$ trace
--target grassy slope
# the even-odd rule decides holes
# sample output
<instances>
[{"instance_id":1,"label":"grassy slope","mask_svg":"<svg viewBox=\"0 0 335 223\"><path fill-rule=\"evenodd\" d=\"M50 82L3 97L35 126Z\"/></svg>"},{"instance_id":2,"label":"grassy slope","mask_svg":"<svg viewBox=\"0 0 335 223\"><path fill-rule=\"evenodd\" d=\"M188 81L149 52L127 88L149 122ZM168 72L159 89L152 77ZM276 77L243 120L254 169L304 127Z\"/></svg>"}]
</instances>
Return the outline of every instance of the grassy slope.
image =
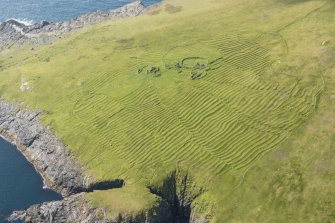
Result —
<instances>
[{"instance_id":1,"label":"grassy slope","mask_svg":"<svg viewBox=\"0 0 335 223\"><path fill-rule=\"evenodd\" d=\"M207 192L193 203L200 203L196 212L215 212L214 220L220 222L224 219L234 222L286 222L290 217L294 223L304 216L315 221L334 220L334 204L327 200L332 192L330 182L334 174L331 147L334 143L333 128L334 121L331 115L334 110L334 84L331 79L334 75L334 3L323 1L262 0L256 1L169 1L161 9L153 11L151 15L114 22L108 22L87 29L36 51L4 52L0 61L0 96L13 101L24 101L28 107L42 109L45 115L44 119L66 143L95 180L101 180L121 178L126 180L125 194L139 188L140 195L123 200L133 204L142 204L127 207L136 211L150 204L155 199L143 189L148 185L159 184L166 175L178 167L189 171L199 186L206 186ZM108 206L111 213L117 211L119 196L107 191L88 195L94 204ZM20 85L27 81L32 90L21 92ZM160 72L155 74L148 72L153 67L160 67ZM315 204L312 199L320 199L320 204ZM141 202L146 196L148 203ZM178 63L184 67L176 68Z\"/></svg>"}]
</instances>

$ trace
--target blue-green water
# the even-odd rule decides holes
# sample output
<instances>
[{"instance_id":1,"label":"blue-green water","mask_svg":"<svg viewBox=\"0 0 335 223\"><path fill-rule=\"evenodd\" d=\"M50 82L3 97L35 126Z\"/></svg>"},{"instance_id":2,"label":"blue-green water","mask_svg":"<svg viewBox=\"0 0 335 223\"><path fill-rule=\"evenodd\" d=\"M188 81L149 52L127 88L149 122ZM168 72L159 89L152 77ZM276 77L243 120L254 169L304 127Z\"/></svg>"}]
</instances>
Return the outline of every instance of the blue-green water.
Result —
<instances>
[{"instance_id":1,"label":"blue-green water","mask_svg":"<svg viewBox=\"0 0 335 223\"><path fill-rule=\"evenodd\" d=\"M25 209L34 204L61 199L60 195L48 189L43 189L43 182L41 176L37 173L33 167L17 149L15 146L1 138L0 139L0 223L4 222L10 213L15 210ZM103 11L120 7L126 4L133 2L133 0L0 0L0 23L9 19L15 19L30 23L38 22L43 20L51 22L55 22L67 20L86 13L101 10ZM144 5L150 5L159 2L159 0L143 0Z\"/></svg>"},{"instance_id":2,"label":"blue-green water","mask_svg":"<svg viewBox=\"0 0 335 223\"><path fill-rule=\"evenodd\" d=\"M47 201L58 200L62 198L60 195L48 189L43 189L43 181L40 175L36 172L34 168L16 148L16 146L0 138L0 222L6 222L5 220L12 211L25 209L32 205Z\"/></svg>"},{"instance_id":3,"label":"blue-green water","mask_svg":"<svg viewBox=\"0 0 335 223\"><path fill-rule=\"evenodd\" d=\"M133 2L133 0L0 0L0 23L9 19L16 19L21 21L32 22L39 22L43 20L53 22L68 20L70 19L86 13L91 12L98 10L102 11L117 8L129 3ZM159 2L158 0L143 0L142 2L146 5L150 5Z\"/></svg>"}]
</instances>

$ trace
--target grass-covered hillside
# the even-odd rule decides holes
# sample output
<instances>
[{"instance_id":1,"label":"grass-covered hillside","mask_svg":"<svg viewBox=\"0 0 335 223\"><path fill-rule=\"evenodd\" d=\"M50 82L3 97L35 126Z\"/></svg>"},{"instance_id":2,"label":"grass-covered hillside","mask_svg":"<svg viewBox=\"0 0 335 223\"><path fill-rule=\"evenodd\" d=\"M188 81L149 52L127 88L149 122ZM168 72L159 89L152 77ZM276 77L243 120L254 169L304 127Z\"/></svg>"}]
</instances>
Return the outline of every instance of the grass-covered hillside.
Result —
<instances>
[{"instance_id":1,"label":"grass-covered hillside","mask_svg":"<svg viewBox=\"0 0 335 223\"><path fill-rule=\"evenodd\" d=\"M156 197L150 191L164 196L169 179L174 176L176 193L183 191L184 209L191 203L193 216L204 216L214 222L335 222L335 163L335 81L335 1L291 0L166 0L163 5L150 11L147 15L118 21L105 22L59 40L51 45L32 50L27 46L0 53L0 96L11 101L22 102L29 108L43 110L45 124L51 125L54 131L68 146L95 181L122 179L126 182L123 188L91 193L87 195L93 206L106 208L109 215L139 212L155 204ZM186 210L180 210L179 215L188 215Z\"/></svg>"}]
</instances>

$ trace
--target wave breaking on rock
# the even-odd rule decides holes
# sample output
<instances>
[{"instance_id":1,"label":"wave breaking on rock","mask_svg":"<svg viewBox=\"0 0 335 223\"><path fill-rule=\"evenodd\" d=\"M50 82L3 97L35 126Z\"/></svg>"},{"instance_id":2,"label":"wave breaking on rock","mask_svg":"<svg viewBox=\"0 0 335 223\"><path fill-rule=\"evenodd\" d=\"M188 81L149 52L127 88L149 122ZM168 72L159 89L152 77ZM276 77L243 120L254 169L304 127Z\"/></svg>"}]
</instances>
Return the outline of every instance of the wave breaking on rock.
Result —
<instances>
[{"instance_id":1,"label":"wave breaking on rock","mask_svg":"<svg viewBox=\"0 0 335 223\"><path fill-rule=\"evenodd\" d=\"M42 21L34 24L29 24L29 22L14 19L10 19L0 24L0 51L10 48L14 45L21 45L25 43L29 43L36 46L51 43L55 38L67 33L75 31L87 26L103 21L110 20L115 20L130 17L138 16L146 12L147 9L141 1L136 1L120 8L107 11L98 11L86 14L67 21L54 23L50 23L46 21Z\"/></svg>"}]
</instances>

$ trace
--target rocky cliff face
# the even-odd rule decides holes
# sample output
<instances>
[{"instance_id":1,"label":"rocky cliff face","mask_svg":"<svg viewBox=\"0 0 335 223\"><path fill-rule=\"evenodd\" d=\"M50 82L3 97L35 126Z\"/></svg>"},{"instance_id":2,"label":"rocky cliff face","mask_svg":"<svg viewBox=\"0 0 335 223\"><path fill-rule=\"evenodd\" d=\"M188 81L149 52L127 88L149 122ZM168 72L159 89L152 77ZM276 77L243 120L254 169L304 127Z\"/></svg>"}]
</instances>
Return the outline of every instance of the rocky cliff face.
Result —
<instances>
[{"instance_id":1,"label":"rocky cliff face","mask_svg":"<svg viewBox=\"0 0 335 223\"><path fill-rule=\"evenodd\" d=\"M177 170L171 173L161 185L149 187L150 191L160 197L160 202L149 210L143 212L132 216L120 215L112 219L108 218L103 209L93 209L85 199L85 192L90 192L94 190L103 190L122 187L124 184L124 180L119 180L104 182L90 182L89 177L85 175L82 169L68 151L63 143L54 135L50 129L41 125L40 120L41 113L37 111L34 112L26 109L22 109L20 105L14 105L4 100L0 100L0 133L8 139L15 143L19 149L35 167L43 177L47 186L61 193L65 197L62 201L48 202L33 206L26 210L14 212L9 219L10 221L39 222L66 222L77 223L86 222L137 223L169 223L174 222L178 219L190 219L190 222L206 223L210 220L205 216L197 216L192 210L192 204L194 200L204 192L203 188L197 186L191 177L185 172Z\"/></svg>"},{"instance_id":2,"label":"rocky cliff face","mask_svg":"<svg viewBox=\"0 0 335 223\"><path fill-rule=\"evenodd\" d=\"M20 108L0 99L0 133L17 145L18 149L26 156L28 160L32 162L37 170L41 173L47 185L59 192L64 196L85 190L88 186L88 182L85 178L82 170L68 151L65 146L49 129L42 126L39 121L40 115L40 111L32 112L28 110Z\"/></svg>"},{"instance_id":3,"label":"rocky cliff face","mask_svg":"<svg viewBox=\"0 0 335 223\"><path fill-rule=\"evenodd\" d=\"M187 172L180 169L177 169L169 174L165 179L160 185L155 185L149 186L150 192L160 197L169 204L170 210L174 218L174 222L182 222L186 221L192 223L209 223L211 218L205 214L197 214L194 210L194 205L198 206L196 208L203 207L199 204L194 204L194 201L205 192L204 188L199 186L194 180Z\"/></svg>"},{"instance_id":4,"label":"rocky cliff face","mask_svg":"<svg viewBox=\"0 0 335 223\"><path fill-rule=\"evenodd\" d=\"M37 170L42 174L47 184L57 191L65 196L74 193L89 190L88 177L84 177L82 169L76 163L63 144L49 129L42 126L39 121L40 113L21 109L3 100L0 100L0 132L8 139L12 140L24 154L34 165ZM49 23L44 21L38 24L28 26L13 20L8 21L0 24L0 51L5 48L9 48L16 44L22 44L27 42L39 45L50 42L56 37L63 35L65 33L74 31L84 27L90 25L106 20L115 19L119 19L143 14L147 10L140 0L117 9L104 12L97 12L86 14L65 22L57 23Z\"/></svg>"},{"instance_id":5,"label":"rocky cliff face","mask_svg":"<svg viewBox=\"0 0 335 223\"><path fill-rule=\"evenodd\" d=\"M33 45L39 45L48 43L52 42L55 37L58 37L66 33L75 31L84 27L90 25L106 20L119 19L136 16L143 14L146 10L145 6L140 1L136 1L120 8L104 12L99 11L92 13L86 14L70 20L58 23L49 23L44 21L36 24L27 26L14 20L10 20L5 22L0 25L0 51L4 49L12 47L14 45L20 45L27 42Z\"/></svg>"},{"instance_id":6,"label":"rocky cliff face","mask_svg":"<svg viewBox=\"0 0 335 223\"><path fill-rule=\"evenodd\" d=\"M43 177L46 185L54 190L59 192L63 195L64 199L60 201L48 202L32 206L26 210L14 212L8 220L18 222L63 222L80 223L84 222L139 223L166 223L175 222L177 217L181 219L190 218L192 222L207 223L209 219L195 217L191 211L191 202L203 192L201 188L188 186L193 184L192 180L186 175L174 172L167 178L162 187L150 188L152 192L161 198L157 205L148 210L133 216L120 215L111 219L106 216L105 210L91 208L85 197L85 193L101 188L106 189L122 186L124 182L120 179L113 182L98 182L92 183L89 176L85 176L84 171L69 152L66 147L52 132L49 128L41 125L40 119L41 113L21 108L20 104L14 105L0 98L0 134L17 145L18 148L34 166ZM94 24L104 20L117 19L140 15L148 11L140 1L136 1L119 9L103 12L90 13L61 23L53 23L43 22L28 26L13 20L0 24L0 51L7 48L25 43L36 45L47 44L66 33L75 31L88 25Z\"/></svg>"},{"instance_id":7,"label":"rocky cliff face","mask_svg":"<svg viewBox=\"0 0 335 223\"><path fill-rule=\"evenodd\" d=\"M168 203L162 199L157 205L148 210L138 214L129 216L120 214L120 215L111 219L107 217L103 209L95 209L91 207L85 198L85 192L102 189L103 190L122 187L124 183L121 179L109 182L100 182L90 183L89 177L85 176L82 169L76 162L74 158L68 151L65 146L48 128L41 125L40 120L41 113L37 111L34 112L26 109L22 109L20 105L14 105L4 100L0 100L0 133L7 139L16 144L18 148L34 166L38 172L42 175L47 186L61 193L65 198L60 201L48 202L30 207L27 210L14 212L8 219L11 222L30 222L34 223L49 222L63 222L80 223L85 222L138 223L168 223L173 222L173 214Z\"/></svg>"},{"instance_id":8,"label":"rocky cliff face","mask_svg":"<svg viewBox=\"0 0 335 223\"><path fill-rule=\"evenodd\" d=\"M199 196L206 191L202 188L197 186L191 177L184 171L177 170L172 172L166 178L160 185L149 187L152 193L156 195L158 199L156 203L148 209L136 214L131 214L119 213L112 217L106 215L106 211L102 208L92 209L85 198L85 193L74 194L60 201L48 202L30 207L25 211L17 211L12 214L9 219L11 221L22 221L34 223L43 222L72 223L89 223L93 222L100 223L176 223L180 222L201 223L208 223L212 220L210 215L197 213L192 209L196 209L194 205L201 209L202 205L192 202Z\"/></svg>"},{"instance_id":9,"label":"rocky cliff face","mask_svg":"<svg viewBox=\"0 0 335 223\"><path fill-rule=\"evenodd\" d=\"M37 205L31 207L25 211L16 211L9 217L9 221L40 222L55 222L59 223L64 222L84 222L88 223L95 222L99 222L98 216L99 216L98 210L91 210L86 200L84 199L83 194L78 194L67 197L60 201L49 202ZM101 218L105 217L102 214Z\"/></svg>"},{"instance_id":10,"label":"rocky cliff face","mask_svg":"<svg viewBox=\"0 0 335 223\"><path fill-rule=\"evenodd\" d=\"M85 200L84 193L80 193L66 198L61 201L49 202L33 206L25 211L17 211L12 214L9 219L11 221L23 221L31 223L49 222L62 223L127 223L168 223L173 222L168 206L165 202L161 202L157 207L153 207L152 209L136 215L130 216L121 215L110 218L107 217L104 209L92 209L87 201Z\"/></svg>"}]
</instances>

